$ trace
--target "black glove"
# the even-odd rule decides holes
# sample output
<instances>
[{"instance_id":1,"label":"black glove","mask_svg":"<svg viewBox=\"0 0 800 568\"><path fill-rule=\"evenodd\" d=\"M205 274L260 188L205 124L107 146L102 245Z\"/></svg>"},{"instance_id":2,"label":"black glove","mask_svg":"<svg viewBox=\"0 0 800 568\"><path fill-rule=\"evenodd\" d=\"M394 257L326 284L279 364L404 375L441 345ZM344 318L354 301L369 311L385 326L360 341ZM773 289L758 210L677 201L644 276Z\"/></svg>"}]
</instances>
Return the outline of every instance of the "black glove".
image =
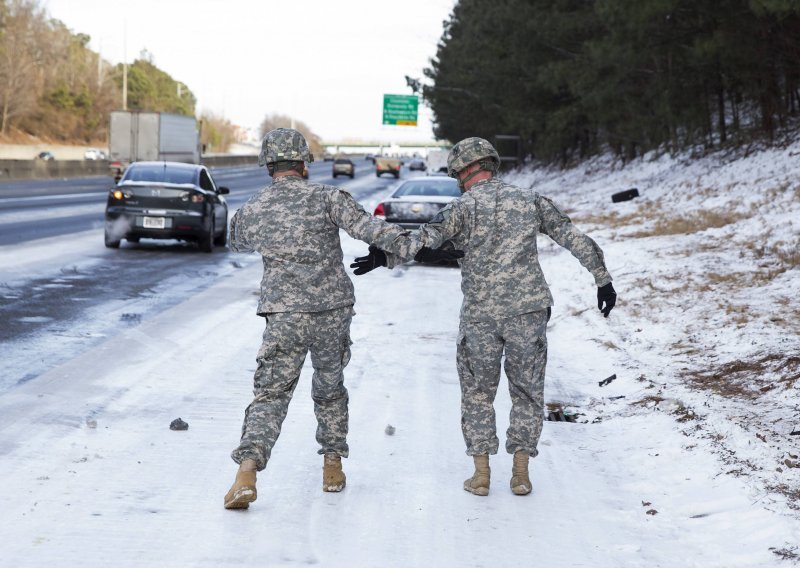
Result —
<instances>
[{"instance_id":1,"label":"black glove","mask_svg":"<svg viewBox=\"0 0 800 568\"><path fill-rule=\"evenodd\" d=\"M604 317L607 317L616 304L617 295L613 287L612 283L610 283L598 288L597 296L598 302L598 309L603 313Z\"/></svg>"},{"instance_id":2,"label":"black glove","mask_svg":"<svg viewBox=\"0 0 800 568\"><path fill-rule=\"evenodd\" d=\"M415 256L414 260L418 262L426 262L430 263L444 261L453 261L464 257L464 252L460 250L440 248L436 249L432 249L427 247L422 247Z\"/></svg>"},{"instance_id":3,"label":"black glove","mask_svg":"<svg viewBox=\"0 0 800 568\"><path fill-rule=\"evenodd\" d=\"M387 258L385 252L373 245L370 245L369 250L369 254L366 256L354 258L355 262L350 264L350 268L356 269L352 272L356 275L363 275L378 267L387 265Z\"/></svg>"}]
</instances>

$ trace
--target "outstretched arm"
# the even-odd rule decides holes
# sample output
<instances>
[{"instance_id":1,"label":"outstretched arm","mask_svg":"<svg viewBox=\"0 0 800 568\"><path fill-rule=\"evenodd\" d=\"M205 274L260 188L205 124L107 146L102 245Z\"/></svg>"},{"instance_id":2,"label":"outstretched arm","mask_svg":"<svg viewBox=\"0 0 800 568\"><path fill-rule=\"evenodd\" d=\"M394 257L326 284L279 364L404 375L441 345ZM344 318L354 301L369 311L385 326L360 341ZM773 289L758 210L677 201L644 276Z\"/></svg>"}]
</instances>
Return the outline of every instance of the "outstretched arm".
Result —
<instances>
[{"instance_id":1,"label":"outstretched arm","mask_svg":"<svg viewBox=\"0 0 800 568\"><path fill-rule=\"evenodd\" d=\"M415 258L423 247L430 249L437 249L454 234L458 232L457 215L442 212L451 208L452 204L445 208L430 222L417 231L411 232L370 215L346 192L340 190L331 196L331 217L333 222L354 238L364 241L389 254L387 262L389 267Z\"/></svg>"}]
</instances>

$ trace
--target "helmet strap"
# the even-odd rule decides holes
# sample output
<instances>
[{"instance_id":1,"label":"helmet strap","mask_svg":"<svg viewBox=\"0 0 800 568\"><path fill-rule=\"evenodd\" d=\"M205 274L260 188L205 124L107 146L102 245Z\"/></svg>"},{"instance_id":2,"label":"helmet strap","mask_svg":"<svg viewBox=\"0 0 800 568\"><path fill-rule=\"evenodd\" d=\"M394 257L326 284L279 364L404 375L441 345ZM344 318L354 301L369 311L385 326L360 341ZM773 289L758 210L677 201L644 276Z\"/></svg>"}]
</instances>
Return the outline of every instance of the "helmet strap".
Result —
<instances>
[{"instance_id":1,"label":"helmet strap","mask_svg":"<svg viewBox=\"0 0 800 568\"><path fill-rule=\"evenodd\" d=\"M479 168L470 173L462 181L461 177L457 178L458 186L462 193L466 192L467 190L465 186L470 180L479 174L484 171L488 171L495 175L497 171L497 165L493 159L482 159L478 161Z\"/></svg>"}]
</instances>

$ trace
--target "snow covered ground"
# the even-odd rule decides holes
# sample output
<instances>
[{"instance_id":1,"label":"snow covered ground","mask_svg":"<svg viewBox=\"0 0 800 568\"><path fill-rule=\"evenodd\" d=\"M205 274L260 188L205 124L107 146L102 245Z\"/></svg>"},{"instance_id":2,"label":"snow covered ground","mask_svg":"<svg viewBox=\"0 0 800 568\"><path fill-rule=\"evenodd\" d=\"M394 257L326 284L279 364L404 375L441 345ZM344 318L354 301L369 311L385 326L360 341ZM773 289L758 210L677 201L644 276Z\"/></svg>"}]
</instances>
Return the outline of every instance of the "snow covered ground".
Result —
<instances>
[{"instance_id":1,"label":"snow covered ground","mask_svg":"<svg viewBox=\"0 0 800 568\"><path fill-rule=\"evenodd\" d=\"M577 416L577 423L546 422L538 458L532 462L533 495L518 498L509 492L510 455L492 457L493 486L487 498L471 496L460 487L472 468L461 438L455 347L460 296L458 269L412 265L357 277L352 360L345 373L351 399L350 458L344 462L349 484L343 494L323 494L307 363L269 466L259 477L259 498L248 511L225 511L221 503L236 470L228 455L237 442L263 325L254 312L261 266L256 256L232 256L240 266L212 287L73 358L55 362L46 373L0 396L0 566L427 566L762 567L786 565L800 558L800 436L791 433L800 429L800 261L800 144L741 157L717 155L697 160L652 157L623 166L603 157L575 169L523 171L507 178L554 198L604 249L620 300L607 321L597 312L593 280L570 255L543 237L540 258L556 300L550 325L546 401ZM39 243L0 249L3 267L18 280L22 266L33 274L60 270L59 259L36 253ZM95 232L60 239L65 263L98 246ZM499 433L505 432L510 401L503 380L496 403ZM612 205L611 193L637 186L642 197ZM343 238L347 261L367 250L365 245ZM189 431L169 431L169 423L178 416L189 423ZM614 373L617 379L603 387L598 383Z\"/></svg>"}]
</instances>

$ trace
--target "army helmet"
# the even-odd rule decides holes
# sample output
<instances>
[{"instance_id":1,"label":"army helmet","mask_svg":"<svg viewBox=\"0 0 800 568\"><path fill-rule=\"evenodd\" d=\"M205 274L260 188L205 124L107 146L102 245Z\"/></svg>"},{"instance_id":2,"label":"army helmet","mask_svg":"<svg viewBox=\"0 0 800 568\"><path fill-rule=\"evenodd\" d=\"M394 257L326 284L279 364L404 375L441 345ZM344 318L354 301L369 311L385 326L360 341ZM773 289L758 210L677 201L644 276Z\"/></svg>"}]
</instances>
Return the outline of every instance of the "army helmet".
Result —
<instances>
[{"instance_id":1,"label":"army helmet","mask_svg":"<svg viewBox=\"0 0 800 568\"><path fill-rule=\"evenodd\" d=\"M259 156L259 166L263 166L281 161L294 161L313 162L313 155L310 151L306 140L300 132L294 129L288 128L276 128L265 135L262 141L262 147Z\"/></svg>"},{"instance_id":2,"label":"army helmet","mask_svg":"<svg viewBox=\"0 0 800 568\"><path fill-rule=\"evenodd\" d=\"M454 145L448 156L447 164L448 176L458 179L458 173L471 164L475 162L482 161L482 169L488 169L495 174L500 164L500 159L499 155L493 146L487 140L477 137L471 137L463 140ZM489 160L493 161L492 165L485 163Z\"/></svg>"}]
</instances>

